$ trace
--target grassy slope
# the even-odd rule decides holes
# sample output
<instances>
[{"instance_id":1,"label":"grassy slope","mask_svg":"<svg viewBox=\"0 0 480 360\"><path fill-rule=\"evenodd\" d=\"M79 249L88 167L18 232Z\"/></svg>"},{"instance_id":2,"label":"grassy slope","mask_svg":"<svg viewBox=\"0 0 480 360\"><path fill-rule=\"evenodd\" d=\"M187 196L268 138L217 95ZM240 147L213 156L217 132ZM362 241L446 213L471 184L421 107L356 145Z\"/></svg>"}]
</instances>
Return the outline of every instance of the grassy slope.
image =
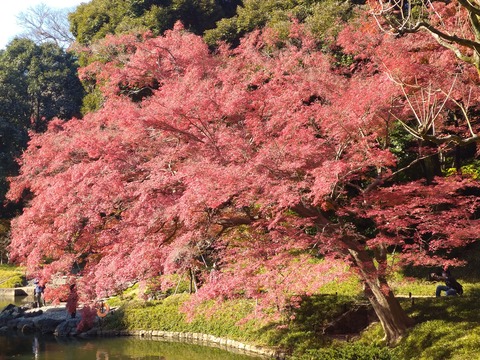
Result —
<instances>
[{"instance_id":1,"label":"grassy slope","mask_svg":"<svg viewBox=\"0 0 480 360\"><path fill-rule=\"evenodd\" d=\"M449 297L416 299L413 306L408 300L404 307L415 320L417 324L411 331L396 350L397 356L400 359L478 359L480 352L480 314L478 310L478 296L474 293L467 293L461 297ZM476 291L480 290L477 286Z\"/></svg>"},{"instance_id":2,"label":"grassy slope","mask_svg":"<svg viewBox=\"0 0 480 360\"><path fill-rule=\"evenodd\" d=\"M15 287L22 286L24 282L24 278L25 274L23 269L9 265L0 265L0 288L11 288Z\"/></svg>"},{"instance_id":3,"label":"grassy slope","mask_svg":"<svg viewBox=\"0 0 480 360\"><path fill-rule=\"evenodd\" d=\"M112 328L145 329L170 331L201 332L255 344L281 347L290 349L293 359L301 360L314 359L390 360L403 359L475 359L480 351L480 315L477 310L477 302L480 292L480 285L460 279L465 288L465 295L461 297L437 298L417 297L413 302L407 298L401 299L402 305L409 315L415 319L416 324L397 348L393 349L386 348L382 341L383 333L379 324L374 324L366 331L349 342L332 343L332 340L322 335L322 329L340 313L345 307L362 300L359 296L360 288L358 281L353 278L343 284L331 284L323 289L325 293L310 298L299 308L293 309L281 320L274 323L256 319L240 321L255 310L254 303L246 300L237 300L220 305L213 302L206 303L191 320L177 311L188 298L188 294L180 294L146 304L126 299L128 304L115 314L107 318L106 326ZM411 291L414 296L433 295L436 284L419 278L408 278L398 275L393 282L397 294L405 294Z\"/></svg>"}]
</instances>

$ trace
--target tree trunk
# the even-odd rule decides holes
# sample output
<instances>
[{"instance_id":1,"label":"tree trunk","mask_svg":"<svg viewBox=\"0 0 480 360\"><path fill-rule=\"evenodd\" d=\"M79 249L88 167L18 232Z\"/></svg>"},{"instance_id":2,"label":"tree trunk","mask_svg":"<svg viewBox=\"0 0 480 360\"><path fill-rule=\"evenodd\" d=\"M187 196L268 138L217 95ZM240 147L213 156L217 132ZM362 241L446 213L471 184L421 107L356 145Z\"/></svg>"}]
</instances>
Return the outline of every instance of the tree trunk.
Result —
<instances>
[{"instance_id":1,"label":"tree trunk","mask_svg":"<svg viewBox=\"0 0 480 360\"><path fill-rule=\"evenodd\" d=\"M359 242L355 236L344 233L341 240L346 251L352 256L355 264L366 286L367 292L367 296L384 330L387 343L393 345L397 343L405 334L409 326L413 325L413 321L409 318L392 292L384 276L386 268L386 248L378 248L375 255L380 267L376 268L372 257L367 251L366 247ZM323 215L314 212L303 206L299 206L294 210L305 217L308 214L316 217L316 223L322 225L329 222Z\"/></svg>"},{"instance_id":2,"label":"tree trunk","mask_svg":"<svg viewBox=\"0 0 480 360\"><path fill-rule=\"evenodd\" d=\"M195 272L191 267L189 270L189 281L190 279L189 286L189 292L190 294L195 293L198 291L197 281L195 276Z\"/></svg>"},{"instance_id":3,"label":"tree trunk","mask_svg":"<svg viewBox=\"0 0 480 360\"><path fill-rule=\"evenodd\" d=\"M376 268L372 258L362 246L355 241L349 241L349 252L352 256L366 287L365 293L371 304L384 330L387 343L394 346L401 339L413 322L406 314L395 297L383 275L382 267L384 263L380 262L379 270ZM376 259L382 262L383 254ZM357 246L350 246L355 242Z\"/></svg>"},{"instance_id":4,"label":"tree trunk","mask_svg":"<svg viewBox=\"0 0 480 360\"><path fill-rule=\"evenodd\" d=\"M373 290L367 282L366 295L379 319L385 333L385 339L389 344L394 345L401 339L406 332L407 328L412 325L412 320L409 318L401 307L398 301L386 283L383 286L373 285ZM385 285L388 288L385 295Z\"/></svg>"}]
</instances>

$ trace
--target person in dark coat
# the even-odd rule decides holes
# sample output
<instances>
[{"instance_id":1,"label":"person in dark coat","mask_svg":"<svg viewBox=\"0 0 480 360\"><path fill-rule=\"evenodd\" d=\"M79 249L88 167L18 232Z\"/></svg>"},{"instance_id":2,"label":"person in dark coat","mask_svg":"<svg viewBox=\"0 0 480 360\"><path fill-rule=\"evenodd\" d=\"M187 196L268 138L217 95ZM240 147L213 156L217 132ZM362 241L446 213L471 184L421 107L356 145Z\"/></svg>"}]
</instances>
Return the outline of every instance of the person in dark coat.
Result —
<instances>
[{"instance_id":1,"label":"person in dark coat","mask_svg":"<svg viewBox=\"0 0 480 360\"><path fill-rule=\"evenodd\" d=\"M450 270L445 267L440 275L433 273L431 275L432 279L442 281L444 281L445 285L438 285L436 289L436 297L440 297L443 291L448 296L452 296L459 295L463 294L463 288L451 274Z\"/></svg>"}]
</instances>

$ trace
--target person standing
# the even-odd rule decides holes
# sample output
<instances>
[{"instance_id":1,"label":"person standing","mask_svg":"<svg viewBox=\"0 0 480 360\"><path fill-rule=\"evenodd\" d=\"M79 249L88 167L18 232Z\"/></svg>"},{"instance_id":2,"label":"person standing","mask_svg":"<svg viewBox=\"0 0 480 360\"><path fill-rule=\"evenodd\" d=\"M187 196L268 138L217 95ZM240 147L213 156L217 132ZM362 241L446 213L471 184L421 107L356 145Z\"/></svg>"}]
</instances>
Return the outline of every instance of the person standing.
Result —
<instances>
[{"instance_id":1,"label":"person standing","mask_svg":"<svg viewBox=\"0 0 480 360\"><path fill-rule=\"evenodd\" d=\"M71 284L70 287L70 291L66 304L67 311L71 317L71 318L75 318L76 316L76 310L78 305L78 301L79 299L75 284Z\"/></svg>"},{"instance_id":2,"label":"person standing","mask_svg":"<svg viewBox=\"0 0 480 360\"><path fill-rule=\"evenodd\" d=\"M35 279L34 282L35 286L34 291L34 297L35 307L41 307L45 305L44 296L44 292L45 286L41 283L40 283L38 279Z\"/></svg>"}]
</instances>

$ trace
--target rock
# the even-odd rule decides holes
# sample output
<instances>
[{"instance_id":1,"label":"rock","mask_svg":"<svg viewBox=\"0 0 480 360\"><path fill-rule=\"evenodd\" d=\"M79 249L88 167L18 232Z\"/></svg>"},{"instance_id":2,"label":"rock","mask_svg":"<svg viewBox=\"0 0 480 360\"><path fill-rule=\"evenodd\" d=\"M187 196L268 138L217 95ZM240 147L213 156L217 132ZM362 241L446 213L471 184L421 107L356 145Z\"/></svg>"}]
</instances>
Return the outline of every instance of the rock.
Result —
<instances>
[{"instance_id":1,"label":"rock","mask_svg":"<svg viewBox=\"0 0 480 360\"><path fill-rule=\"evenodd\" d=\"M76 336L77 334L77 328L78 324L81 320L74 318L73 319L69 319L61 323L55 328L54 335L58 336L59 337Z\"/></svg>"},{"instance_id":2,"label":"rock","mask_svg":"<svg viewBox=\"0 0 480 360\"><path fill-rule=\"evenodd\" d=\"M6 326L7 322L10 320L11 320L10 314L5 313L1 313L3 314L0 314L0 327Z\"/></svg>"},{"instance_id":3,"label":"rock","mask_svg":"<svg viewBox=\"0 0 480 360\"><path fill-rule=\"evenodd\" d=\"M45 334L53 334L58 325L65 321L63 318L62 320L53 318L42 317L39 319L34 319L34 324L36 329L42 333Z\"/></svg>"},{"instance_id":4,"label":"rock","mask_svg":"<svg viewBox=\"0 0 480 360\"><path fill-rule=\"evenodd\" d=\"M94 337L98 336L99 329L96 327L94 327L86 331L79 334L77 335L84 338L92 337Z\"/></svg>"},{"instance_id":5,"label":"rock","mask_svg":"<svg viewBox=\"0 0 480 360\"><path fill-rule=\"evenodd\" d=\"M17 306L13 305L10 304L3 309L1 313L1 316L7 316L11 318L17 318L21 316L25 313L25 310Z\"/></svg>"},{"instance_id":6,"label":"rock","mask_svg":"<svg viewBox=\"0 0 480 360\"><path fill-rule=\"evenodd\" d=\"M35 332L35 327L32 321L28 322L26 322L21 325L19 323L19 328L23 334L31 334Z\"/></svg>"},{"instance_id":7,"label":"rock","mask_svg":"<svg viewBox=\"0 0 480 360\"><path fill-rule=\"evenodd\" d=\"M6 306L2 309L1 313L3 314L3 313L11 310L16 307L15 305L11 304L10 304Z\"/></svg>"},{"instance_id":8,"label":"rock","mask_svg":"<svg viewBox=\"0 0 480 360\"><path fill-rule=\"evenodd\" d=\"M60 337L73 336L78 336L77 326L81 320L81 316L71 319L67 314L65 307L61 306L47 306L40 309L33 309L21 308L14 305L7 305L0 313L0 332L9 332L19 330L24 333L39 332L46 334L54 334Z\"/></svg>"},{"instance_id":9,"label":"rock","mask_svg":"<svg viewBox=\"0 0 480 360\"><path fill-rule=\"evenodd\" d=\"M22 308L17 308L12 312L11 316L14 318L19 318L23 316L24 314L24 310L20 309Z\"/></svg>"},{"instance_id":10,"label":"rock","mask_svg":"<svg viewBox=\"0 0 480 360\"><path fill-rule=\"evenodd\" d=\"M30 318L38 316L43 314L43 310L38 310L36 311L30 312L26 312L24 315L25 318Z\"/></svg>"},{"instance_id":11,"label":"rock","mask_svg":"<svg viewBox=\"0 0 480 360\"><path fill-rule=\"evenodd\" d=\"M36 308L36 303L32 302L31 302L29 303L28 303L22 306L23 309L28 310L35 308Z\"/></svg>"},{"instance_id":12,"label":"rock","mask_svg":"<svg viewBox=\"0 0 480 360\"><path fill-rule=\"evenodd\" d=\"M16 318L10 318L6 323L7 327L14 330L18 329L18 326L17 326L20 321L20 319Z\"/></svg>"},{"instance_id":13,"label":"rock","mask_svg":"<svg viewBox=\"0 0 480 360\"><path fill-rule=\"evenodd\" d=\"M16 320L23 318L25 312L26 311L21 308L13 305L8 305L8 306L4 308L0 314L0 327L6 326L12 328L17 328L17 325L18 321Z\"/></svg>"},{"instance_id":14,"label":"rock","mask_svg":"<svg viewBox=\"0 0 480 360\"><path fill-rule=\"evenodd\" d=\"M34 323L32 319L22 318L20 319L14 319L18 322L15 323L18 325L16 325L18 329L22 329L22 327L26 325L30 326L34 328Z\"/></svg>"},{"instance_id":15,"label":"rock","mask_svg":"<svg viewBox=\"0 0 480 360\"><path fill-rule=\"evenodd\" d=\"M22 316L25 312L25 310L17 306L9 307L8 305L8 310L2 312L2 315L6 313L7 315L8 313L11 318L18 318Z\"/></svg>"}]
</instances>

